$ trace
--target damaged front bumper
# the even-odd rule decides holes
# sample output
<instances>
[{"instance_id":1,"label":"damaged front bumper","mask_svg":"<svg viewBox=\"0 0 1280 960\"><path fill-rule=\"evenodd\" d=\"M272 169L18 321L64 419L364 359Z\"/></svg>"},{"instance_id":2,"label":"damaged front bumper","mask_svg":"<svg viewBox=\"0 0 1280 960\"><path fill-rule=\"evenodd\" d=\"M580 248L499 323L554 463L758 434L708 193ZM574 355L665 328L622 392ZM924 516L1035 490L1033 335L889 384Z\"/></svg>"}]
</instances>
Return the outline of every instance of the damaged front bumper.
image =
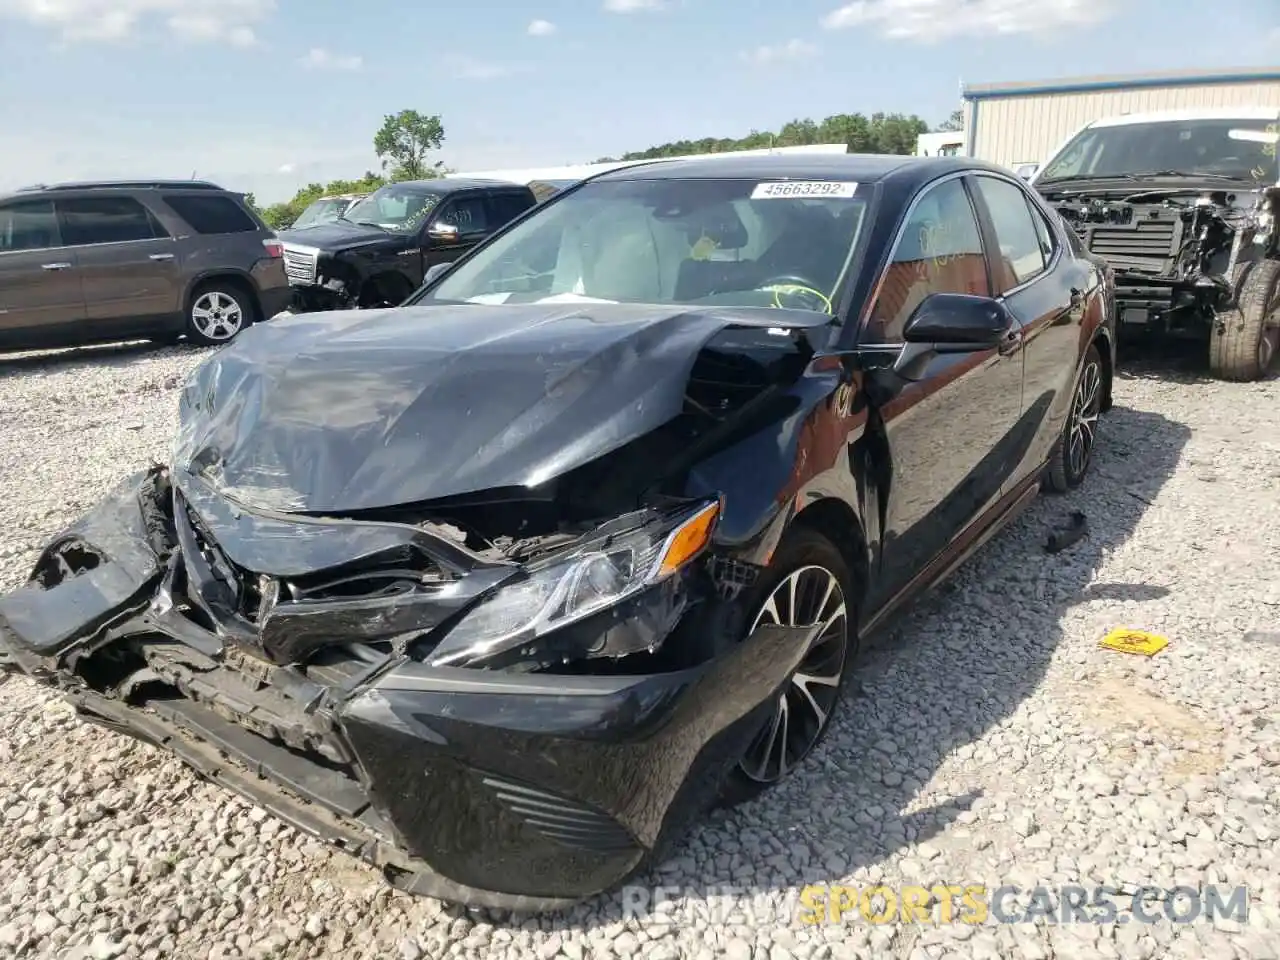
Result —
<instances>
[{"instance_id":1,"label":"damaged front bumper","mask_svg":"<svg viewBox=\"0 0 1280 960\"><path fill-rule=\"evenodd\" d=\"M807 645L801 631L768 626L692 665L650 672L618 666L580 673L431 665L404 636L445 628L511 574L509 567L475 564L436 592L359 598L231 596L223 579L227 565L306 577L323 557L327 569L349 570L363 559L425 548L443 565L463 570L475 558L392 525L307 526L242 513L173 485L166 470L157 468L131 479L45 549L27 585L0 600L0 662L64 693L87 719L156 745L299 828L368 861L400 889L464 903L523 911L559 908L606 891L637 871L714 798L724 774L746 747ZM672 589L691 589L679 583L577 623L574 631L598 634L597 650L617 641L619 630L665 628L650 644L676 643L686 612L671 623ZM242 533L231 560L182 518L188 508L199 518Z\"/></svg>"}]
</instances>

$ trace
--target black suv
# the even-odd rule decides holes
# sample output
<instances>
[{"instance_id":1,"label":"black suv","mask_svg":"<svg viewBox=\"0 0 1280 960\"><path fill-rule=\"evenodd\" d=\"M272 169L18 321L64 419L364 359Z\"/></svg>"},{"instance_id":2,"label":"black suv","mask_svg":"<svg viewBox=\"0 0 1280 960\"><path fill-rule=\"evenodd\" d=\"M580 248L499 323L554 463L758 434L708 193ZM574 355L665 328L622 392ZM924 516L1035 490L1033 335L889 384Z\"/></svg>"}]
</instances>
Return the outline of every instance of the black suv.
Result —
<instances>
[{"instance_id":1,"label":"black suv","mask_svg":"<svg viewBox=\"0 0 1280 960\"><path fill-rule=\"evenodd\" d=\"M446 178L388 184L353 204L337 220L280 233L289 281L294 287L293 310L298 312L400 305L420 285L430 267L451 262L538 202L529 186L499 181Z\"/></svg>"},{"instance_id":2,"label":"black suv","mask_svg":"<svg viewBox=\"0 0 1280 960\"><path fill-rule=\"evenodd\" d=\"M201 346L225 343L255 321L268 318L288 304L289 291L280 242L242 198L210 182L192 181L90 182L31 187L0 197L0 349L34 349L138 338L175 340L182 335Z\"/></svg>"}]
</instances>

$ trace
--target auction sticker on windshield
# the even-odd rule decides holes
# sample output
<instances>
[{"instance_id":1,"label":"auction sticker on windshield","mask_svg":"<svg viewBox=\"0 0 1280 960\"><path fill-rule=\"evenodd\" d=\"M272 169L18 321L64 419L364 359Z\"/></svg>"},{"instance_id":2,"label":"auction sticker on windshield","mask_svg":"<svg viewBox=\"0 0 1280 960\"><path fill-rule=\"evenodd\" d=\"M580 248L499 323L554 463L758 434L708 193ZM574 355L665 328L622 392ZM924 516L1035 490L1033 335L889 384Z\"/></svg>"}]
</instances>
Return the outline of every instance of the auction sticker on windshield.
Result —
<instances>
[{"instance_id":1,"label":"auction sticker on windshield","mask_svg":"<svg viewBox=\"0 0 1280 960\"><path fill-rule=\"evenodd\" d=\"M751 199L808 199L831 198L850 198L854 196L858 185L856 182L824 181L784 181L758 183L751 194Z\"/></svg>"}]
</instances>

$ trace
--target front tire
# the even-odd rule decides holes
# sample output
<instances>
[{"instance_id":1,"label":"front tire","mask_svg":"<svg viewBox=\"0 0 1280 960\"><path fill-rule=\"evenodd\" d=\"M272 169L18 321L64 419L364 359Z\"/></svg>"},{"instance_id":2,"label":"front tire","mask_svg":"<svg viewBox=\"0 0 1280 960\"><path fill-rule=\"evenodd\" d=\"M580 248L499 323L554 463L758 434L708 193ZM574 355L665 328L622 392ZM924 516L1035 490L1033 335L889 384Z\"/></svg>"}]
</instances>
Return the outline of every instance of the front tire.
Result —
<instances>
[{"instance_id":1,"label":"front tire","mask_svg":"<svg viewBox=\"0 0 1280 960\"><path fill-rule=\"evenodd\" d=\"M1055 447L1045 477L1045 485L1050 492L1063 493L1080 486L1091 464L1105 391L1104 372L1101 355L1096 344L1090 344L1082 368L1075 385L1067 421Z\"/></svg>"},{"instance_id":2,"label":"front tire","mask_svg":"<svg viewBox=\"0 0 1280 960\"><path fill-rule=\"evenodd\" d=\"M1236 307L1216 314L1210 338L1209 365L1213 376L1226 381L1243 382L1256 381L1265 376L1280 350L1280 260L1263 260L1250 267L1239 289Z\"/></svg>"},{"instance_id":3,"label":"front tire","mask_svg":"<svg viewBox=\"0 0 1280 960\"><path fill-rule=\"evenodd\" d=\"M200 285L193 293L187 310L186 329L188 340L202 346L216 346L230 342L255 320L254 308L251 298L239 284L223 280L216 280Z\"/></svg>"},{"instance_id":4,"label":"front tire","mask_svg":"<svg viewBox=\"0 0 1280 960\"><path fill-rule=\"evenodd\" d=\"M746 802L782 780L812 752L826 735L839 706L846 678L857 654L856 612L851 572L841 552L824 536L801 525L787 533L768 567L754 583L745 602L749 635L758 625L774 623L786 626L821 625L798 669L788 679L769 716L722 784L720 803L726 807Z\"/></svg>"}]
</instances>

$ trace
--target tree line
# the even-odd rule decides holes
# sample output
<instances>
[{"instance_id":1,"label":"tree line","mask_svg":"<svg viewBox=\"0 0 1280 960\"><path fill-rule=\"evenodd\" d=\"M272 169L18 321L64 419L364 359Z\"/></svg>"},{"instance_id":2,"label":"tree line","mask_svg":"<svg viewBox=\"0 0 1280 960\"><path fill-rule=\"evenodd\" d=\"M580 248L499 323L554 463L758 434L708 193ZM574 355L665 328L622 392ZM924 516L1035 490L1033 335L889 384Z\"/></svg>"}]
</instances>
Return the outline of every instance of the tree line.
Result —
<instances>
[{"instance_id":1,"label":"tree line","mask_svg":"<svg viewBox=\"0 0 1280 960\"><path fill-rule=\"evenodd\" d=\"M753 130L744 137L736 138L707 137L694 140L679 140L613 157L600 157L596 163L656 159L682 155L822 144L845 143L848 153L914 154L918 136L931 131L929 124L917 115L877 112L868 116L861 113L835 114L818 121L808 118L796 119L784 124L776 131ZM963 122L962 111L956 110L937 130L960 130Z\"/></svg>"},{"instance_id":2,"label":"tree line","mask_svg":"<svg viewBox=\"0 0 1280 960\"><path fill-rule=\"evenodd\" d=\"M441 161L430 162L428 153L441 147L445 137L444 128L439 115L427 115L415 110L404 110L385 116L383 124L373 138L374 151L381 161L382 172L366 171L362 177L353 180L337 179L324 184L315 181L298 190L292 199L261 208L252 194L245 196L272 229L284 229L294 222L307 206L323 196L369 193L390 182L436 178L450 172Z\"/></svg>"},{"instance_id":3,"label":"tree line","mask_svg":"<svg viewBox=\"0 0 1280 960\"><path fill-rule=\"evenodd\" d=\"M652 159L691 154L728 152L775 147L844 143L850 153L914 154L918 135L931 131L928 123L915 114L877 112L868 116L861 113L835 114L818 121L809 118L792 120L775 131L753 130L742 138L707 138L675 141L624 154L619 157L600 157L598 163ZM443 176L448 171L440 161L430 162L428 152L440 149L446 135L440 117L409 109L387 115L373 139L374 151L381 161L382 172L367 171L359 179L312 183L300 189L291 200L258 209L266 222L274 229L283 229L292 224L309 204L323 196L371 192L386 183ZM956 110L936 130L960 130L963 122L962 111ZM246 198L257 207L252 194Z\"/></svg>"}]
</instances>

